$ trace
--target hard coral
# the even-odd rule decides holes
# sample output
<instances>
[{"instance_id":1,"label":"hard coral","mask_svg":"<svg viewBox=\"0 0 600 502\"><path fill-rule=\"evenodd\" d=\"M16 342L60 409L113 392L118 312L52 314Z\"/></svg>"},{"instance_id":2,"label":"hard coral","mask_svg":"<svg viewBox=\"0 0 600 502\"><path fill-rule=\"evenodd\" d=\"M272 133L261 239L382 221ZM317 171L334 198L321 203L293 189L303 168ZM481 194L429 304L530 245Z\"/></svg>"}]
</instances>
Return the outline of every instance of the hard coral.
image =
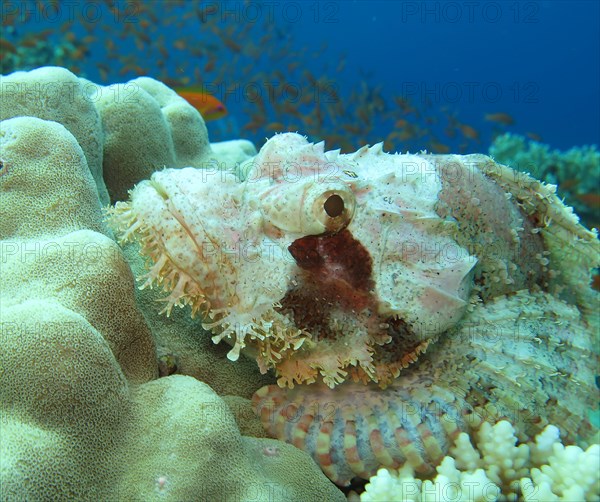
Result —
<instances>
[{"instance_id":1,"label":"hard coral","mask_svg":"<svg viewBox=\"0 0 600 502\"><path fill-rule=\"evenodd\" d=\"M0 120L23 116L28 116L61 123L76 139L86 158L89 170L96 184L98 195L103 203L108 203L109 198L103 177L103 133L99 113L87 93L100 87L79 78L67 69L58 67L42 67L28 72L20 71L0 76L0 99L2 103L0 110Z\"/></svg>"},{"instance_id":2,"label":"hard coral","mask_svg":"<svg viewBox=\"0 0 600 502\"><path fill-rule=\"evenodd\" d=\"M0 100L0 115L8 117L17 113L24 116L4 122L0 159L0 179L6 183L2 197L4 217L0 219L0 234L20 239L39 234L42 220L48 238L43 245L51 247L54 236L83 228L103 233L109 237L113 234L103 223L97 199L104 204L109 201L102 174L111 179L110 192L126 194L134 181L150 175L153 169L205 160L213 171L241 162L256 154L254 146L246 140L235 140L207 146L206 130L197 112L161 83L148 78L137 79L130 83L104 87L77 77L64 68L47 67L1 77ZM136 291L137 299L151 328L159 350L175 354L179 361L178 372L190 375L207 382L220 394L239 394L249 398L258 387L273 381L272 377L259 374L254 363L223 365L224 349L197 335L201 328L186 314L166 318L155 314L158 291ZM35 116L51 119L44 127L19 127L19 142L13 142L13 126L19 121L25 125L35 123ZM128 264L141 274L144 265L135 249L124 248ZM43 168L24 171L15 167L44 158ZM5 250L8 255L21 250L20 244L9 242ZM60 124L76 137L66 141ZM95 242L85 247L93 257ZM147 141L160 146L158 150L149 148ZM84 159L89 168L80 168ZM140 102L148 106L138 109Z\"/></svg>"},{"instance_id":3,"label":"hard coral","mask_svg":"<svg viewBox=\"0 0 600 502\"><path fill-rule=\"evenodd\" d=\"M0 76L0 120L21 116L29 116L59 122L76 138L84 153L102 203L125 199L128 191L134 184L148 177L157 169L165 167L177 168L187 166L218 165L232 165L256 153L251 143L241 140L216 145L216 152L212 151L205 124L199 112L167 86L149 77L141 77L125 83L102 86L78 77L65 68L55 67L43 67L28 71L20 71Z\"/></svg>"},{"instance_id":4,"label":"hard coral","mask_svg":"<svg viewBox=\"0 0 600 502\"><path fill-rule=\"evenodd\" d=\"M102 222L99 198L83 151L73 135L60 124L31 117L20 117L0 122L1 159L10 167L1 175L0 274L0 428L0 498L10 500L217 500L235 498L261 500L283 499L300 500L343 500L343 496L323 475L305 453L275 440L242 437L228 406L207 385L187 376L178 375L157 379L157 363L151 333L135 303L133 277L121 251ZM276 448L279 455L269 455Z\"/></svg>"},{"instance_id":5,"label":"hard coral","mask_svg":"<svg viewBox=\"0 0 600 502\"><path fill-rule=\"evenodd\" d=\"M527 501L552 500L597 500L600 496L600 446L596 444L584 451L576 446L563 446L559 440L557 428L549 425L536 438L535 442L516 444L515 430L509 422L502 421L493 426L485 421L475 433L476 442L474 447L466 433L460 434L450 451L452 456L446 456L436 469L437 474L433 480L416 477L408 464L398 471L380 470L370 480L361 496L361 501L377 502L443 500L466 501L521 500Z\"/></svg>"},{"instance_id":6,"label":"hard coral","mask_svg":"<svg viewBox=\"0 0 600 502\"><path fill-rule=\"evenodd\" d=\"M160 82L148 77L141 77L122 84L114 84L109 87L91 86L95 93L94 101L100 115L105 138L104 145L104 176L113 202L127 198L127 191L136 183L148 177L157 169L167 167L199 166L208 161L211 153L206 127L202 118L196 110L172 90Z\"/></svg>"},{"instance_id":7,"label":"hard coral","mask_svg":"<svg viewBox=\"0 0 600 502\"><path fill-rule=\"evenodd\" d=\"M594 196L600 183L600 153L595 145L574 147L566 151L552 150L549 145L531 140L516 134L507 133L497 137L489 148L489 154L498 162L509 166L516 170L529 173L536 178L558 186L558 192L561 197L565 197L567 203L573 206L585 225L589 227L600 225L600 210L594 200Z\"/></svg>"}]
</instances>

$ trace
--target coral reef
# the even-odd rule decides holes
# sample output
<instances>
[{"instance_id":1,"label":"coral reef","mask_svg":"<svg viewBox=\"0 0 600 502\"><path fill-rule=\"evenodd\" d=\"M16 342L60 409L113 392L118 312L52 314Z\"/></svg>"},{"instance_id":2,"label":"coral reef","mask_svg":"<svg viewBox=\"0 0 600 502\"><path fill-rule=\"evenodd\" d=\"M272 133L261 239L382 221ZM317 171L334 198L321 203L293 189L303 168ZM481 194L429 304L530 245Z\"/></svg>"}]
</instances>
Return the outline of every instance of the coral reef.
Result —
<instances>
[{"instance_id":1,"label":"coral reef","mask_svg":"<svg viewBox=\"0 0 600 502\"><path fill-rule=\"evenodd\" d=\"M215 145L216 151L212 150L204 121L199 112L169 87L149 77L139 77L128 82L104 87L93 84L85 86L100 115L104 137L104 154L103 161L104 177L112 202L126 199L129 190L138 182L151 176L153 172L164 167L177 168L192 166L211 170L224 169L253 156L256 152L252 144L242 140L230 141Z\"/></svg>"},{"instance_id":2,"label":"coral reef","mask_svg":"<svg viewBox=\"0 0 600 502\"><path fill-rule=\"evenodd\" d=\"M103 134L99 114L88 94L92 89L86 89L86 82L64 68L56 67L42 67L28 72L20 71L4 76L0 76L0 98L2 102L0 109L0 120L21 116L29 116L60 123L74 136L84 152L89 169L96 183L101 202L108 203L108 195L103 177ZM88 87L97 88L94 84Z\"/></svg>"},{"instance_id":3,"label":"coral reef","mask_svg":"<svg viewBox=\"0 0 600 502\"><path fill-rule=\"evenodd\" d=\"M131 186L117 174L122 170L138 177L148 172L144 163L139 162L143 149L136 144L140 136L134 131L136 102L126 99L130 94L119 94L75 76L64 68L49 67L2 76L0 113L10 117L13 113L50 119L63 124L83 145L89 145L90 154L83 148L87 164L96 165L95 170L102 177L102 156L119 156L121 164L104 165L104 174L113 169L114 191L125 193ZM44 223L49 238L81 228L91 229L112 237L112 233L103 225L98 201L98 193L105 193L99 198L103 204L109 201L103 179L95 178L97 190L84 179L90 177L89 170L75 169L76 178L72 178L71 162L80 162L80 157L73 157L74 147L67 153L60 153L64 141L56 139L56 147L50 147L39 129L21 129L22 140L17 148L10 149L11 160L2 151L0 175L12 175L3 179L12 187L21 178L26 185L2 194L8 217L0 219L0 231L15 238L29 237L29 225L36 236L40 231L40 222ZM250 361L224 365L222 361L224 351L197 333L203 329L195 322L191 322L188 315L173 315L169 320L157 315L155 307L159 292L146 289L135 293L151 329L160 356L171 354L179 359L178 371L209 383L220 395L235 394L249 398L258 387L272 382L271 378L259 375ZM194 138L207 133L195 109L183 104L178 98L163 111L156 100L147 96L153 106L142 115L148 122L161 122L164 137L155 133L152 138L159 145L173 145L173 136ZM256 153L253 145L243 139L214 144L206 172L215 172L249 158ZM32 159L48 155L48 164L62 168L53 170L50 177L44 169L30 170L25 178L12 166L30 163ZM144 264L135 248L124 248L127 259L137 276L142 274ZM164 103L173 98L173 91L150 79L141 79L145 85L156 88L155 92ZM192 123L200 128L194 131L189 125L166 127L167 116L183 118L189 111ZM110 95L117 101L105 112L98 112L92 105ZM120 131L119 139L108 146L102 141L108 137L116 138L115 131ZM206 150L207 138L202 136L198 150ZM5 121L6 138L11 137L10 129ZM102 130L103 123L112 130ZM156 118L150 117L150 112L156 112ZM116 84L121 90L126 84ZM60 191L55 190L56 185L63 187ZM27 213L32 219L22 218ZM172 125L178 120L170 119ZM146 156L141 161L150 161ZM118 116L125 122L119 123Z\"/></svg>"},{"instance_id":4,"label":"coral reef","mask_svg":"<svg viewBox=\"0 0 600 502\"><path fill-rule=\"evenodd\" d=\"M0 259L2 270L0 288L0 363L2 379L0 389L0 498L8 500L141 500L242 499L343 500L343 495L330 483L306 453L276 440L242 437L232 410L250 433L255 427L248 417L249 401L230 397L228 405L206 384L180 373L159 379L155 339L134 297L134 278L122 252L103 223L97 186L88 166L88 158L77 137L58 122L27 116L0 121L1 192ZM239 364L234 371L216 367L216 355L202 357L212 362L211 371L223 370L215 379L226 392L240 387L247 396L266 379L252 376ZM1 110L13 98L3 93Z\"/></svg>"},{"instance_id":5,"label":"coral reef","mask_svg":"<svg viewBox=\"0 0 600 502\"><path fill-rule=\"evenodd\" d=\"M574 147L566 151L551 150L549 145L527 139L517 134L506 133L496 138L489 149L490 155L498 162L520 171L530 173L533 177L558 186L558 194L566 199L566 203L572 206L584 224L590 227L600 227L600 208L598 204L597 190L600 185L600 153L595 145L590 146Z\"/></svg>"},{"instance_id":6,"label":"coral reef","mask_svg":"<svg viewBox=\"0 0 600 502\"><path fill-rule=\"evenodd\" d=\"M217 153L212 151L204 122L199 112L164 84L148 77L141 77L125 83L102 86L76 76L65 68L55 67L43 67L27 72L21 71L0 77L0 92L3 105L0 111L0 120L18 116L32 116L61 123L73 134L84 151L89 168L96 182L101 202L121 200L127 198L127 191L136 183L150 176L155 170L167 167L174 168L188 166L216 168L223 169L248 158L256 153L252 144L242 140L226 142L222 147L217 143Z\"/></svg>"},{"instance_id":7,"label":"coral reef","mask_svg":"<svg viewBox=\"0 0 600 502\"><path fill-rule=\"evenodd\" d=\"M527 476L540 493L564 497L596 490L583 470L580 493L565 483L561 464L595 459L597 446L586 452L553 444L556 429L546 429L529 455L537 469L524 470L526 443L551 423L559 428L564 441L585 448L599 438L590 413L597 407L595 334L598 329L597 295L589 287L590 269L598 265L599 241L556 196L553 187L494 162L487 156L388 155L377 145L344 156L295 134L276 135L257 153L243 140L210 146L201 117L159 82L145 78L118 85L120 97L132 85L143 103L92 97L106 90L56 67L2 77L3 120L0 124L1 254L0 340L2 445L0 468L2 497L41 499L243 499L342 500L343 494L321 473L343 486L357 476L368 479L382 467L401 470L401 476L467 484L485 479L502 489L525 492ZM124 246L118 247L102 219L101 204L124 197L130 187L131 198L108 210L109 220ZM513 445L508 463L499 454L505 444ZM514 428L486 425L508 418ZM135 291L134 275L151 287ZM261 437L260 422L269 434L289 443ZM40 84L31 100L26 83ZM74 90L76 98L61 94L63 87Z\"/></svg>"},{"instance_id":8,"label":"coral reef","mask_svg":"<svg viewBox=\"0 0 600 502\"><path fill-rule=\"evenodd\" d=\"M104 147L104 177L113 202L127 198L127 191L136 183L150 176L155 170L165 167L201 166L210 152L206 127L200 114L182 98L164 84L147 77L141 77L123 84L115 84L109 87L89 86L90 92L98 93L95 103L102 121L102 127L105 133Z\"/></svg>"},{"instance_id":9,"label":"coral reef","mask_svg":"<svg viewBox=\"0 0 600 502\"><path fill-rule=\"evenodd\" d=\"M413 469L407 464L396 472L381 468L370 480L360 498L362 502L427 501L459 501L490 502L494 500L555 501L596 500L600 497L600 445L592 445L585 451L576 446L564 446L559 439L559 430L553 426L548 426L536 437L535 442L517 444L514 427L507 421L501 421L492 426L485 421L472 435L475 440L475 447L466 433L461 433L450 450L451 456L445 457L436 469L437 474L433 480L416 478Z\"/></svg>"}]
</instances>

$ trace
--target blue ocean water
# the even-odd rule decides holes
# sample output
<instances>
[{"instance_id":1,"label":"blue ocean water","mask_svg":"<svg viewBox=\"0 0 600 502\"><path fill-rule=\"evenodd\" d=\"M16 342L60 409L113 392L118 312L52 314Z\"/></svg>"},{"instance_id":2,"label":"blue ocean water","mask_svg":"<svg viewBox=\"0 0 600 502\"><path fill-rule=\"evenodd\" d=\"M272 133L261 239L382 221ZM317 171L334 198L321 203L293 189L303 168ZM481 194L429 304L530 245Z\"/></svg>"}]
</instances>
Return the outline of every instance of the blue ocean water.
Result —
<instances>
[{"instance_id":1,"label":"blue ocean water","mask_svg":"<svg viewBox=\"0 0 600 502\"><path fill-rule=\"evenodd\" d=\"M595 1L233 1L223 2L163 1L142 2L102 0L67 2L9 0L2 3L2 39L17 48L20 58L2 57L2 72L48 64L60 64L97 83L108 84L146 75L180 86L200 86L226 103L229 115L208 125L213 141L242 136L261 144L265 137L281 130L298 130L315 139L325 139L329 147L357 145L388 139L385 145L396 150L429 149L435 151L486 152L494 136L506 131L527 135L561 149L600 142L600 3ZM67 49L44 56L40 48L41 43ZM488 113L496 120L485 120Z\"/></svg>"},{"instance_id":2,"label":"blue ocean water","mask_svg":"<svg viewBox=\"0 0 600 502\"><path fill-rule=\"evenodd\" d=\"M533 1L467 2L448 1L418 2L383 1L371 2L340 2L336 14L338 21L331 24L319 23L296 30L306 44L311 39L328 38L331 51L345 51L348 55L348 78L361 69L372 73L371 82L393 93L403 93L423 103L428 98L439 106L448 105L455 109L466 123L485 128L484 113L509 112L515 119L514 131L523 134L531 130L553 146L562 149L581 144L598 144L600 138L600 1Z\"/></svg>"}]
</instances>

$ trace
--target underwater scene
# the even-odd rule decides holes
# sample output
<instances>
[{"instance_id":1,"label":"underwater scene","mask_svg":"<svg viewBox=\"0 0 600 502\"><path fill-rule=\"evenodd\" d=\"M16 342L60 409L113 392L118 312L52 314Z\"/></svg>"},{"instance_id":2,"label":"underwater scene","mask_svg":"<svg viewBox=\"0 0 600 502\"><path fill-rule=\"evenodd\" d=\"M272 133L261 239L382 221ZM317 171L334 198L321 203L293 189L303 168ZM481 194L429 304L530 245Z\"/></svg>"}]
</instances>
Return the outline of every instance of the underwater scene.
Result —
<instances>
[{"instance_id":1,"label":"underwater scene","mask_svg":"<svg viewBox=\"0 0 600 502\"><path fill-rule=\"evenodd\" d=\"M0 18L0 501L393 502L600 501L600 151L600 3L594 1L140 0L2 0Z\"/></svg>"}]
</instances>

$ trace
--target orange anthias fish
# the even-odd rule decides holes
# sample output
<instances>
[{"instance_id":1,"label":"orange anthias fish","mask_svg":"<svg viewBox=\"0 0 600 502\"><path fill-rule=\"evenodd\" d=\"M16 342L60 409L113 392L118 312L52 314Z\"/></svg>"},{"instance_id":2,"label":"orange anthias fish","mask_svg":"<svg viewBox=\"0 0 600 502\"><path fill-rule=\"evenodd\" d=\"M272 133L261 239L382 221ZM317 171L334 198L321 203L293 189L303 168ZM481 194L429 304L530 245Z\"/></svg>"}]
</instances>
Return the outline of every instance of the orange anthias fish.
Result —
<instances>
[{"instance_id":1,"label":"orange anthias fish","mask_svg":"<svg viewBox=\"0 0 600 502\"><path fill-rule=\"evenodd\" d=\"M592 283L592 288L597 291L600 291L600 273L595 273L593 274Z\"/></svg>"},{"instance_id":2,"label":"orange anthias fish","mask_svg":"<svg viewBox=\"0 0 600 502\"><path fill-rule=\"evenodd\" d=\"M458 124L458 127L465 138L466 138L474 140L479 140L479 134L473 127L466 124Z\"/></svg>"},{"instance_id":3,"label":"orange anthias fish","mask_svg":"<svg viewBox=\"0 0 600 502\"><path fill-rule=\"evenodd\" d=\"M589 207L593 209L600 209L600 193L584 193L582 194L577 194L577 198Z\"/></svg>"},{"instance_id":4,"label":"orange anthias fish","mask_svg":"<svg viewBox=\"0 0 600 502\"><path fill-rule=\"evenodd\" d=\"M7 40L3 38L0 38L0 49L3 51L11 52L12 53L16 53L17 51L16 47L12 43Z\"/></svg>"},{"instance_id":5,"label":"orange anthias fish","mask_svg":"<svg viewBox=\"0 0 600 502\"><path fill-rule=\"evenodd\" d=\"M515 123L514 118L510 115L506 113L492 113L490 114L486 114L484 118L488 121L499 123L507 126Z\"/></svg>"},{"instance_id":6,"label":"orange anthias fish","mask_svg":"<svg viewBox=\"0 0 600 502\"><path fill-rule=\"evenodd\" d=\"M208 93L200 89L190 88L175 88L175 91L195 108L199 111L205 121L210 121L218 119L228 114L225 106L220 100Z\"/></svg>"}]
</instances>

